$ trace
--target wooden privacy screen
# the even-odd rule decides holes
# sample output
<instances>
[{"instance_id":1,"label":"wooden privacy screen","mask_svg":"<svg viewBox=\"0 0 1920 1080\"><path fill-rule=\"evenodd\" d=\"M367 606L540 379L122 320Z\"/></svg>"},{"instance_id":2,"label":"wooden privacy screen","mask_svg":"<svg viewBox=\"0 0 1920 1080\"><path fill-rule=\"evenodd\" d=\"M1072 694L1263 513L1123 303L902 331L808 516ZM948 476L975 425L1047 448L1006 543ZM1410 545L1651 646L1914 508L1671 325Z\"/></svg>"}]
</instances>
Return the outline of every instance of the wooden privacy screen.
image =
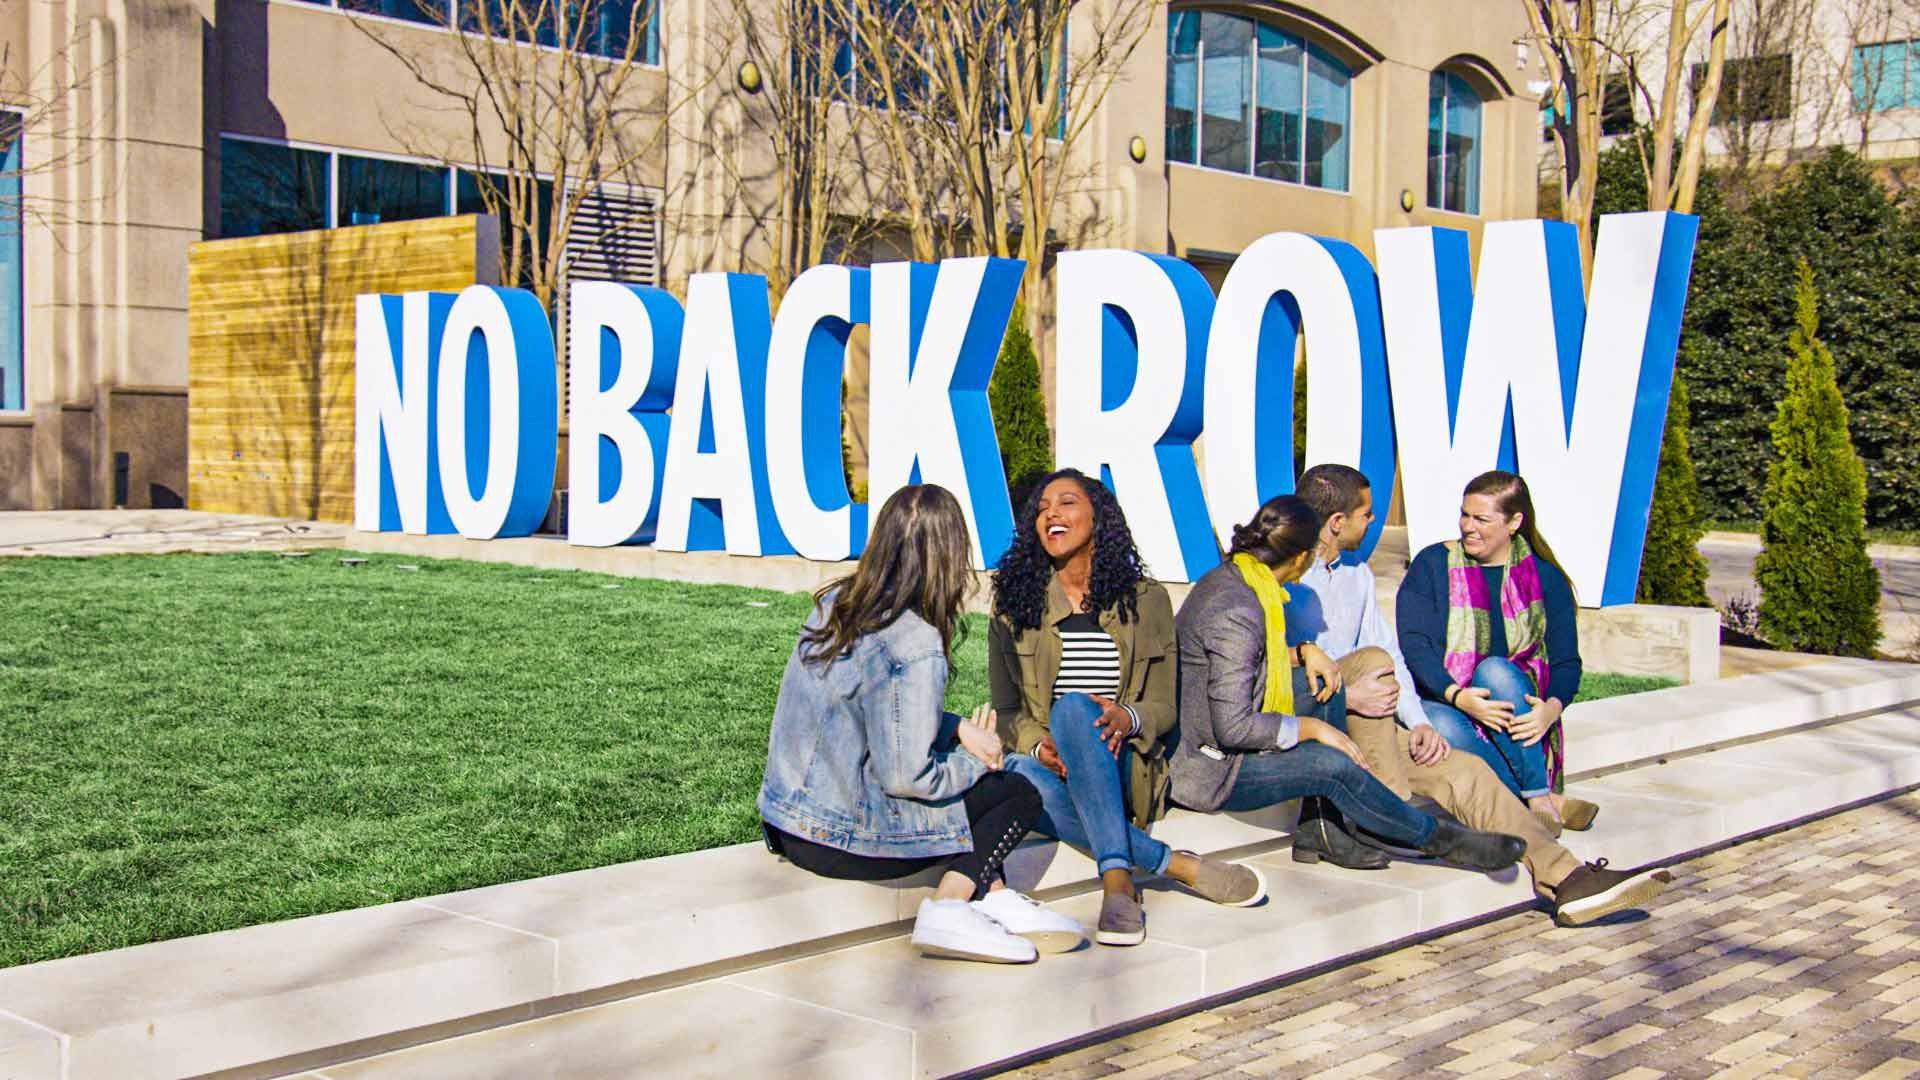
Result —
<instances>
[{"instance_id":1,"label":"wooden privacy screen","mask_svg":"<svg viewBox=\"0 0 1920 1080\"><path fill-rule=\"evenodd\" d=\"M363 293L398 293L420 290L454 291L498 278L498 227L491 216L461 216L197 243L189 249L190 342L188 502L191 509L351 522L353 512L355 297Z\"/></svg>"}]
</instances>

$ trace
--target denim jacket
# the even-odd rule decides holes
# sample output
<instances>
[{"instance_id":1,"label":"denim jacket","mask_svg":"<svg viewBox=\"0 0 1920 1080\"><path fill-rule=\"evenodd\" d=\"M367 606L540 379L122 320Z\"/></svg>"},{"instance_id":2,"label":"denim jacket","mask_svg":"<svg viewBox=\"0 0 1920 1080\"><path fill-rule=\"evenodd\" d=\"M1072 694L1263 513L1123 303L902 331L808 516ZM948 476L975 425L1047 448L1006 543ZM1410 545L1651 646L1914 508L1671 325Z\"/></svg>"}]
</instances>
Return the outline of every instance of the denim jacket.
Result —
<instances>
[{"instance_id":1,"label":"denim jacket","mask_svg":"<svg viewBox=\"0 0 1920 1080\"><path fill-rule=\"evenodd\" d=\"M858 639L849 653L822 665L804 661L798 643L785 668L772 723L768 761L758 803L763 820L784 832L858 855L912 859L971 851L971 832L962 796L988 769L953 739L959 718L942 710L949 669L938 631L911 611L887 627ZM830 595L807 622L808 629L820 624L833 600Z\"/></svg>"}]
</instances>

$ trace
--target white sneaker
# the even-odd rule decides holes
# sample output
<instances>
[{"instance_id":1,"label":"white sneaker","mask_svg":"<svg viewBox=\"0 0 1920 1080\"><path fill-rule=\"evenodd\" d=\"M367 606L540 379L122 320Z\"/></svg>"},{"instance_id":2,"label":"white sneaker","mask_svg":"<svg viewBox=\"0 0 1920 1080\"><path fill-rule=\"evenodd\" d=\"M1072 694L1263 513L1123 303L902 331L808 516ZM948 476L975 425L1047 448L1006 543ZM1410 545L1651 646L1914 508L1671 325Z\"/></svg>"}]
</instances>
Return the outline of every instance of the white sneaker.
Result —
<instances>
[{"instance_id":1,"label":"white sneaker","mask_svg":"<svg viewBox=\"0 0 1920 1080\"><path fill-rule=\"evenodd\" d=\"M929 898L921 902L911 940L925 955L999 963L1030 963L1037 959L1037 951L1031 942L1010 933L998 923L962 900L938 900Z\"/></svg>"},{"instance_id":2,"label":"white sneaker","mask_svg":"<svg viewBox=\"0 0 1920 1080\"><path fill-rule=\"evenodd\" d=\"M1049 909L1037 901L1007 886L990 892L985 899L972 902L972 907L1003 927L1008 932L1027 939L1042 953L1065 953L1077 948L1085 941L1085 929L1076 921Z\"/></svg>"}]
</instances>

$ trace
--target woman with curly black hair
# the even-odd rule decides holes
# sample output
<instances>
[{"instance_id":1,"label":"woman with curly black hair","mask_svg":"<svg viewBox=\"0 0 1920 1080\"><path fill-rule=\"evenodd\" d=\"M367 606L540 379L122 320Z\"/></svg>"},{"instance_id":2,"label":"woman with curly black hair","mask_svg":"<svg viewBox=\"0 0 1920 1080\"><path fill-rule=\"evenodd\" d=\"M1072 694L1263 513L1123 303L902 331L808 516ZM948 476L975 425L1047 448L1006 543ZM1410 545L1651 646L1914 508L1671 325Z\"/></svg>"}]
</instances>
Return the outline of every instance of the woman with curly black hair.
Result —
<instances>
[{"instance_id":1,"label":"woman with curly black hair","mask_svg":"<svg viewBox=\"0 0 1920 1080\"><path fill-rule=\"evenodd\" d=\"M1089 852L1099 865L1105 894L1095 940L1108 945L1135 945L1145 939L1144 917L1132 879L1133 867L1167 876L1217 903L1248 906L1265 896L1265 880L1251 868L1172 851L1145 831L1166 809L1169 784L1165 738L1175 727L1176 650L1172 607L1165 588L1148 578L1118 502L1103 485L1070 468L1046 476L1028 498L1013 542L994 574L989 670L994 721L1014 751L1005 765L1040 790L1044 810L1034 829Z\"/></svg>"}]
</instances>

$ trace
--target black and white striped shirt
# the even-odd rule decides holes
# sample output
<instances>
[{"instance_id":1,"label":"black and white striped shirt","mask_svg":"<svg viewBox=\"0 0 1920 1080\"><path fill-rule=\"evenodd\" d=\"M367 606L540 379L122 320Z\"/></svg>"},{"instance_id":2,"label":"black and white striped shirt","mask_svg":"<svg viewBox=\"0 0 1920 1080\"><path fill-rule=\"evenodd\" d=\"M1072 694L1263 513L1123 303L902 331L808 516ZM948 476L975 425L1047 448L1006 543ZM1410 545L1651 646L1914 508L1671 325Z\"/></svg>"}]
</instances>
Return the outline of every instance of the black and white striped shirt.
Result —
<instances>
[{"instance_id":1,"label":"black and white striped shirt","mask_svg":"<svg viewBox=\"0 0 1920 1080\"><path fill-rule=\"evenodd\" d=\"M1083 693L1112 699L1118 695L1120 678L1118 649L1111 636L1103 630L1093 615L1082 612L1071 615L1056 625L1062 640L1061 665L1052 690L1055 702L1069 693Z\"/></svg>"}]
</instances>

